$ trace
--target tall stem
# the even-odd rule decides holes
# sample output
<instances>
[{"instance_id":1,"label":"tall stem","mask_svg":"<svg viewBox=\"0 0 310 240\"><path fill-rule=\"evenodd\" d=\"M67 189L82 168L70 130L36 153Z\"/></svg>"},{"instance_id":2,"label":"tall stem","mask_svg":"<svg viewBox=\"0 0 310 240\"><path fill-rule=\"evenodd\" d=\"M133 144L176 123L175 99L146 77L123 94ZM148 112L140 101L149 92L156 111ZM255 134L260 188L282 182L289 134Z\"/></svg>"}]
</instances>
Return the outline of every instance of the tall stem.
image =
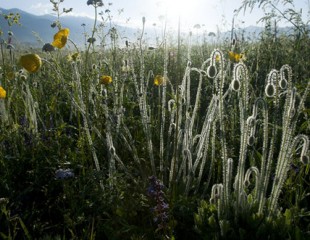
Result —
<instances>
[{"instance_id":1,"label":"tall stem","mask_svg":"<svg viewBox=\"0 0 310 240\"><path fill-rule=\"evenodd\" d=\"M95 16L94 25L93 24L91 39L93 39L96 31L97 19L97 5L94 5L95 12ZM87 48L85 59L85 65L88 63L88 60L90 47L92 43L92 41L90 41ZM85 72L86 74L87 70L87 66L85 66Z\"/></svg>"},{"instance_id":2,"label":"tall stem","mask_svg":"<svg viewBox=\"0 0 310 240\"><path fill-rule=\"evenodd\" d=\"M180 68L181 63L180 54L181 50L180 47L181 43L180 28L180 17L179 15L178 22L178 37L177 56L177 70L178 74L176 80L176 117L175 121L176 125L175 128L174 147L174 152L172 160L171 168L172 174L172 182L171 180L172 186L172 199L174 198L176 189L175 188L177 167L178 157L178 142L179 114L179 80L181 77L181 66Z\"/></svg>"}]
</instances>

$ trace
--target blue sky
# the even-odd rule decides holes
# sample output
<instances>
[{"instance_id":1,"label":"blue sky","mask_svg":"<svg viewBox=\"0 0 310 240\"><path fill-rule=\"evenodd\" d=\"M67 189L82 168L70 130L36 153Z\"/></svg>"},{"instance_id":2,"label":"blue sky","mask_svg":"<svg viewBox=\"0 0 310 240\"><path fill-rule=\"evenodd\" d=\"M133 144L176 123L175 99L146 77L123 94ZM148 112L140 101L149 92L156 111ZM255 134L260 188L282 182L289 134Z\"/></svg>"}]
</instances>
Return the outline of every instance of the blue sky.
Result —
<instances>
[{"instance_id":1,"label":"blue sky","mask_svg":"<svg viewBox=\"0 0 310 240\"><path fill-rule=\"evenodd\" d=\"M233 11L241 5L242 0L107 0L103 0L106 6L108 2L112 2L111 12L116 22L130 25L141 26L141 18L145 15L147 24L152 25L155 23L157 26L161 24L160 16L166 16L168 27L173 28L177 28L178 16L180 16L182 29L190 29L196 24L204 25L205 29L209 31L216 31L217 28L222 31L230 29L233 16ZM38 15L52 13L52 5L49 0L1 0L1 8L19 8L27 12ZM94 17L94 7L86 5L87 0L66 0L61 4L61 8L73 8L72 15L78 15ZM242 27L250 25L258 25L262 26L262 24L257 24L257 20L263 15L262 9L255 9L252 13L240 14L236 20L236 24ZM303 8L304 19L309 19L309 0L294 0L296 9ZM121 14L117 14L121 9L125 10Z\"/></svg>"}]
</instances>

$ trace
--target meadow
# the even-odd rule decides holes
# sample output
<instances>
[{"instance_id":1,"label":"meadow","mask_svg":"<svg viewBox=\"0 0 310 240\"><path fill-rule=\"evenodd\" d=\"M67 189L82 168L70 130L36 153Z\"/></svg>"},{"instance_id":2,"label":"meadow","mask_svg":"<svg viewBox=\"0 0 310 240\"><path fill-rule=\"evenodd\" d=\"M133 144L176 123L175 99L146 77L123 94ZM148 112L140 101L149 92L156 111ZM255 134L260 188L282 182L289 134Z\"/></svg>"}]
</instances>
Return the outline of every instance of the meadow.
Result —
<instances>
[{"instance_id":1,"label":"meadow","mask_svg":"<svg viewBox=\"0 0 310 240\"><path fill-rule=\"evenodd\" d=\"M14 32L1 32L0 90L0 239L179 239L310 239L310 180L309 176L310 90L310 48L309 25L301 21L297 12L290 10L264 18L265 28L257 40L248 39L232 29L231 38L218 42L203 41L196 43L194 34L172 36L168 33L159 38L155 46L150 46L144 35L144 29L147 16L142 18L137 40L133 42L123 41L114 27L110 27L109 19L99 26L97 19L82 48L70 40L70 29L62 27L60 15L72 11L61 8L62 1L51 0L51 6L59 18L53 25L55 32L50 43L27 49L14 45ZM276 19L284 18L290 22L293 31L289 34L279 33ZM99 0L88 0L85 6L94 8L95 15L106 6ZM2 15L10 26L23 21L18 14ZM255 7L257 3L272 4L280 1L244 1L243 10ZM101 28L108 28L108 33L100 36Z\"/></svg>"}]
</instances>

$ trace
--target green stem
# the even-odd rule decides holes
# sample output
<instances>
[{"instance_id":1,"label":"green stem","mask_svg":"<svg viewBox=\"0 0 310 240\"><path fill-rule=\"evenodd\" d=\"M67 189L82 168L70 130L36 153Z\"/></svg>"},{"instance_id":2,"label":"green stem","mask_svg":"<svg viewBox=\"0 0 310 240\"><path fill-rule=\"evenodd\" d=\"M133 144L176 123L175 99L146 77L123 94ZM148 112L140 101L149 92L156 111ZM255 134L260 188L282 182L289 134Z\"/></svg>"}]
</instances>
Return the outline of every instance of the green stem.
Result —
<instances>
[{"instance_id":1,"label":"green stem","mask_svg":"<svg viewBox=\"0 0 310 240\"><path fill-rule=\"evenodd\" d=\"M97 7L96 4L94 7L95 11L95 18L93 27L92 32L91 39L93 39L96 31L97 19ZM87 48L85 59L85 76L87 72L87 66L86 66L88 62L89 53L90 47L92 43L92 41L90 41Z\"/></svg>"},{"instance_id":2,"label":"green stem","mask_svg":"<svg viewBox=\"0 0 310 240\"><path fill-rule=\"evenodd\" d=\"M176 176L178 157L177 158L178 150L178 133L179 123L178 125L179 119L179 88L178 90L179 84L179 79L181 79L181 69L180 64L181 66L181 60L180 56L181 52L180 45L181 47L180 27L180 18L179 16L178 23L178 37L177 56L177 65L178 75L176 79L176 116L175 123L176 121L175 131L174 146L174 150L173 159L172 157L173 164L171 164L172 168L172 180L171 182L172 190L171 192L172 198L171 198L173 201L176 194Z\"/></svg>"}]
</instances>

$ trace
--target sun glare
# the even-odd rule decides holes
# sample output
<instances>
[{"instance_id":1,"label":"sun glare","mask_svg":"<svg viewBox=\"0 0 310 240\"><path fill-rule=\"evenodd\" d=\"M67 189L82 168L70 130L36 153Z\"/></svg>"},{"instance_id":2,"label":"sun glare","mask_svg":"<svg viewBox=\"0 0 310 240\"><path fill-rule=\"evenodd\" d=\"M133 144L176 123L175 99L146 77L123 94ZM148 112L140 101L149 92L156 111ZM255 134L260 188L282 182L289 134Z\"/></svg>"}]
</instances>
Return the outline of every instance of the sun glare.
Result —
<instances>
[{"instance_id":1,"label":"sun glare","mask_svg":"<svg viewBox=\"0 0 310 240\"><path fill-rule=\"evenodd\" d=\"M160 0L157 5L162 13L166 15L168 20L172 23L175 23L180 18L182 22L187 21L191 22L191 20L195 18L195 11L197 14L198 8L199 10L199 5L204 5L200 3L204 0Z\"/></svg>"},{"instance_id":2,"label":"sun glare","mask_svg":"<svg viewBox=\"0 0 310 240\"><path fill-rule=\"evenodd\" d=\"M193 11L194 5L191 3L196 2L198 1L196 0L189 1L187 0L162 0L158 2L160 7L167 15L167 16L174 17L178 16L183 17L187 15L187 17L189 13Z\"/></svg>"},{"instance_id":3,"label":"sun glare","mask_svg":"<svg viewBox=\"0 0 310 240\"><path fill-rule=\"evenodd\" d=\"M168 14L177 14L182 15L186 14L187 10L190 9L190 1L186 0L165 0L166 4L166 6Z\"/></svg>"}]
</instances>

